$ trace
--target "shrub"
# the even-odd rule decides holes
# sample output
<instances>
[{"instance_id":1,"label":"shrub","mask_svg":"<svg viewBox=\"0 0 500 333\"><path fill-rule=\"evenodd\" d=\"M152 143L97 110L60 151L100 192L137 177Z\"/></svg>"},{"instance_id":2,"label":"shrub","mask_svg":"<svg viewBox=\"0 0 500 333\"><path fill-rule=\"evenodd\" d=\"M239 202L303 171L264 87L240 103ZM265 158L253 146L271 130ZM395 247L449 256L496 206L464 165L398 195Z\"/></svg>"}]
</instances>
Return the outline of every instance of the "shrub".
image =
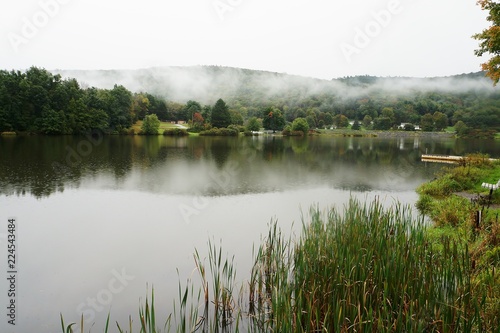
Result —
<instances>
[{"instance_id":1,"label":"shrub","mask_svg":"<svg viewBox=\"0 0 500 333\"><path fill-rule=\"evenodd\" d=\"M156 114L150 114L152 115L147 115L144 119L141 128L141 132L145 135L157 135L161 123Z\"/></svg>"},{"instance_id":2,"label":"shrub","mask_svg":"<svg viewBox=\"0 0 500 333\"><path fill-rule=\"evenodd\" d=\"M192 133L200 133L203 129L199 127L191 127L187 129L187 132Z\"/></svg>"},{"instance_id":3,"label":"shrub","mask_svg":"<svg viewBox=\"0 0 500 333\"><path fill-rule=\"evenodd\" d=\"M239 135L239 131L233 128L211 128L213 129L202 131L200 132L200 136L237 136Z\"/></svg>"},{"instance_id":4,"label":"shrub","mask_svg":"<svg viewBox=\"0 0 500 333\"><path fill-rule=\"evenodd\" d=\"M253 117L249 119L247 123L247 128L246 126L247 131L259 131L262 126L261 122L259 122L258 118L254 117Z\"/></svg>"},{"instance_id":5,"label":"shrub","mask_svg":"<svg viewBox=\"0 0 500 333\"><path fill-rule=\"evenodd\" d=\"M292 128L290 124L287 124L284 128L282 132L282 135L287 136L289 136L292 130Z\"/></svg>"},{"instance_id":6,"label":"shrub","mask_svg":"<svg viewBox=\"0 0 500 333\"><path fill-rule=\"evenodd\" d=\"M188 136L189 134L189 133L186 129L180 128L173 128L171 129L166 129L163 133L164 136Z\"/></svg>"},{"instance_id":7,"label":"shrub","mask_svg":"<svg viewBox=\"0 0 500 333\"><path fill-rule=\"evenodd\" d=\"M415 131L415 126L412 124L408 124L410 123L404 125L404 130L407 131Z\"/></svg>"},{"instance_id":8,"label":"shrub","mask_svg":"<svg viewBox=\"0 0 500 333\"><path fill-rule=\"evenodd\" d=\"M452 193L464 190L464 187L458 182L454 179L452 177L450 174L446 174L446 175L438 179L432 181L428 183L423 184L416 189L419 194L426 194L435 197L441 197L452 194Z\"/></svg>"},{"instance_id":9,"label":"shrub","mask_svg":"<svg viewBox=\"0 0 500 333\"><path fill-rule=\"evenodd\" d=\"M419 198L417 202L416 201L415 206L420 212L421 213L425 215L430 213L432 209L433 201L434 201L432 197L430 195L426 194L422 194Z\"/></svg>"},{"instance_id":10,"label":"shrub","mask_svg":"<svg viewBox=\"0 0 500 333\"><path fill-rule=\"evenodd\" d=\"M243 132L245 131L245 127L240 125L236 125L232 124L234 125L230 125L229 124L228 129L232 129L238 132L239 134L239 132Z\"/></svg>"},{"instance_id":11,"label":"shrub","mask_svg":"<svg viewBox=\"0 0 500 333\"><path fill-rule=\"evenodd\" d=\"M470 221L471 216L471 212L473 212L473 207L469 200L456 196L450 196L443 200L438 205L434 205L434 207L430 213L431 217L437 226L452 225L450 226L456 227L462 225L468 225Z\"/></svg>"},{"instance_id":12,"label":"shrub","mask_svg":"<svg viewBox=\"0 0 500 333\"><path fill-rule=\"evenodd\" d=\"M293 121L291 129L293 133L294 132L299 131L303 133L302 135L306 135L308 133L309 129L309 125L306 119L304 118L299 118L301 117L297 118Z\"/></svg>"}]
</instances>

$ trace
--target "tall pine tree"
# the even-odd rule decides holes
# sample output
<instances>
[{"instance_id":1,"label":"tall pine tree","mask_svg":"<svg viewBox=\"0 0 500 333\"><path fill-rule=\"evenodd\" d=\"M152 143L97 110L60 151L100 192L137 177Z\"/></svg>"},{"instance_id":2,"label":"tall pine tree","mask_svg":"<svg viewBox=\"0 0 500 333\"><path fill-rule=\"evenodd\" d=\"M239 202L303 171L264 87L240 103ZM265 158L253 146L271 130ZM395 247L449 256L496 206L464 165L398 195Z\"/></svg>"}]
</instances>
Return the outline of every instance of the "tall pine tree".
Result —
<instances>
[{"instance_id":1,"label":"tall pine tree","mask_svg":"<svg viewBox=\"0 0 500 333\"><path fill-rule=\"evenodd\" d=\"M229 109L225 102L221 99L219 99L214 106L212 110L212 126L214 127L221 128L225 128L231 125L231 116L229 112Z\"/></svg>"}]
</instances>

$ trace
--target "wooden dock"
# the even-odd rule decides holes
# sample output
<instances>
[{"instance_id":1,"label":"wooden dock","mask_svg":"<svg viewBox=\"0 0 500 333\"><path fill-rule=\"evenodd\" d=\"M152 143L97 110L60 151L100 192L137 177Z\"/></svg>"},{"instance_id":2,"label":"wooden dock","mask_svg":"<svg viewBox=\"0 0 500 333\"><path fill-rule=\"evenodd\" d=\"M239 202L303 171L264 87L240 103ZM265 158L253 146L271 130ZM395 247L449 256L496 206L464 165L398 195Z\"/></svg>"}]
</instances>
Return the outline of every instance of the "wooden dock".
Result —
<instances>
[{"instance_id":1,"label":"wooden dock","mask_svg":"<svg viewBox=\"0 0 500 333\"><path fill-rule=\"evenodd\" d=\"M465 158L463 156L443 155L426 154L422 154L421 159L422 161L427 162L445 163L452 164L457 164ZM489 160L493 162L498 160L490 158Z\"/></svg>"},{"instance_id":2,"label":"wooden dock","mask_svg":"<svg viewBox=\"0 0 500 333\"><path fill-rule=\"evenodd\" d=\"M421 159L422 161L427 162L445 163L454 164L459 163L463 158L462 156L444 155L424 154L422 154Z\"/></svg>"}]
</instances>

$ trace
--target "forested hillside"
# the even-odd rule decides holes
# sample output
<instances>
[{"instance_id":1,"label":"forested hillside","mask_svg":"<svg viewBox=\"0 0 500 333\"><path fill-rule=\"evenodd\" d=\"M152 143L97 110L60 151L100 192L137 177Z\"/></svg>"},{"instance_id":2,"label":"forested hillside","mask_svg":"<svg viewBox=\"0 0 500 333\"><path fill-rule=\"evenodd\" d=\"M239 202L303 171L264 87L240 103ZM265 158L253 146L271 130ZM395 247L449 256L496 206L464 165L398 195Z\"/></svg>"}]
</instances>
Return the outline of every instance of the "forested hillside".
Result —
<instances>
[{"instance_id":1,"label":"forested hillside","mask_svg":"<svg viewBox=\"0 0 500 333\"><path fill-rule=\"evenodd\" d=\"M0 71L0 131L31 132L49 134L76 134L96 130L120 133L126 132L135 121L143 119L147 114L156 114L161 121L194 121L210 123L211 108L220 97L228 104L233 124L242 124L251 117L264 118L269 114L270 108L281 113L288 123L299 117L306 118L310 127L345 126L345 119L356 120L368 127L379 129L391 129L402 123L420 125L423 130L439 130L459 123L469 129L496 130L500 129L500 92L481 72L440 78L383 78L364 76L325 80L268 72L222 67L209 66L205 67L170 67L128 71L49 71L34 67L26 71Z\"/></svg>"}]
</instances>

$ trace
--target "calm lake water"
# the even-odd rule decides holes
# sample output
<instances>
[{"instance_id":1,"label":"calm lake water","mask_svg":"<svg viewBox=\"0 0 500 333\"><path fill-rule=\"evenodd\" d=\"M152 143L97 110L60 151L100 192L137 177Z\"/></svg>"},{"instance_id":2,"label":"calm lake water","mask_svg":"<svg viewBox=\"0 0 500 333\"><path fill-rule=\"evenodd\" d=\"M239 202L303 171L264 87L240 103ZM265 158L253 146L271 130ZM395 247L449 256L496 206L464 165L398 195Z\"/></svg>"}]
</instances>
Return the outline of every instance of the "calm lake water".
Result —
<instances>
[{"instance_id":1,"label":"calm lake water","mask_svg":"<svg viewBox=\"0 0 500 333\"><path fill-rule=\"evenodd\" d=\"M229 256L234 255L239 279L247 279L252 256L252 249L266 233L270 220L275 218L285 231L300 232L302 213L306 217L310 206L317 205L324 210L334 205L340 208L353 195L367 201L377 197L389 204L398 201L411 205L416 201L415 187L433 178L442 165L420 162L420 154L425 153L461 155L480 151L500 158L500 141L469 141L450 139L400 138L291 138L269 137L238 138L102 137L97 135L93 137L0 137L0 144L0 259L0 269L7 278L7 220L14 217L17 222L17 247L16 328L7 324L8 281L2 277L0 284L1 332L60 332L59 313L63 314L67 321L77 321L82 312L89 323L97 322L91 332L100 332L110 310L112 323L117 321L126 325L129 314L137 321L138 305L154 285L158 320L167 317L177 296L178 281L185 283L189 276L198 281L193 258L195 248L205 257L208 239L220 245Z\"/></svg>"}]
</instances>

